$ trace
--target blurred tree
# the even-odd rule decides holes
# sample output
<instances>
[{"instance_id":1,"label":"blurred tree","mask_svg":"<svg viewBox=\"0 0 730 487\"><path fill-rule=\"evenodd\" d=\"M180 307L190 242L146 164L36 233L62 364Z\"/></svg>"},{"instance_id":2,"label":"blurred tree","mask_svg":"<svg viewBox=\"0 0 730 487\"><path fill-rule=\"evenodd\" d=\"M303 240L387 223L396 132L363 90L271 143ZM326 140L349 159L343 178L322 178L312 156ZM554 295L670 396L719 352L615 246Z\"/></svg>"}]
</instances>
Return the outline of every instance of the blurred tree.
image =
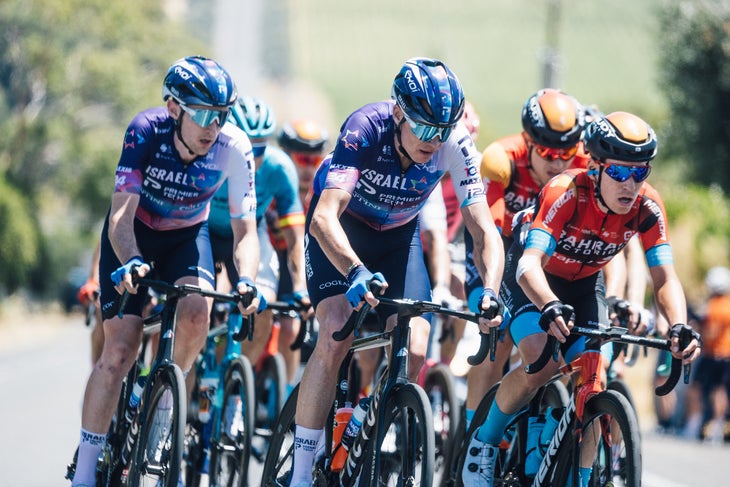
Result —
<instances>
[{"instance_id":1,"label":"blurred tree","mask_svg":"<svg viewBox=\"0 0 730 487\"><path fill-rule=\"evenodd\" d=\"M39 255L30 261L26 258L57 234L68 235L68 226L79 226L79 233L91 231L106 212L113 186L114 170L119 155L124 129L135 113L147 107L160 104L161 81L168 66L178 58L193 54L205 54L202 43L190 34L190 29L165 17L161 3L142 0L25 0L21 2L0 0L0 175L9 189L0 202L3 227L0 269L40 265ZM55 269L44 269L47 283L76 262L63 262L69 255L50 256ZM30 268L14 273L13 286L23 285L35 270ZM40 241L32 245L32 233L24 225L41 230ZM16 254L4 242L15 242L26 253ZM0 285L8 284L3 273ZM49 245L52 253L57 246Z\"/></svg>"},{"instance_id":2,"label":"blurred tree","mask_svg":"<svg viewBox=\"0 0 730 487\"><path fill-rule=\"evenodd\" d=\"M726 194L730 193L730 106L730 3L726 0L668 2L660 17L662 34L660 71L662 78L661 85L667 95L672 119L662 140L666 147L662 148L662 152L688 160L691 167L685 174L688 179L708 185L719 184Z\"/></svg>"}]
</instances>

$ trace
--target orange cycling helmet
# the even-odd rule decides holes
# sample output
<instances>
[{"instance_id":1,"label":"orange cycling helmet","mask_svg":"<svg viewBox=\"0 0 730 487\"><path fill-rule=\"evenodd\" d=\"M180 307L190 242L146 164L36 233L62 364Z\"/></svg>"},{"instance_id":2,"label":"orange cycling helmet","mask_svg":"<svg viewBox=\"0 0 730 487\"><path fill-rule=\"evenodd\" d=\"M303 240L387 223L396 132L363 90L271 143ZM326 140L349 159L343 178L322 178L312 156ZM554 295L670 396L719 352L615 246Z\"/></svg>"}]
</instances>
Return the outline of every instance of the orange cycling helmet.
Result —
<instances>
[{"instance_id":1,"label":"orange cycling helmet","mask_svg":"<svg viewBox=\"0 0 730 487\"><path fill-rule=\"evenodd\" d=\"M626 112L614 112L604 117L599 117L588 125L585 132L584 143L587 150L594 159L600 161L611 159L632 163L645 163L651 161L657 153L657 139L654 131L646 122L637 116Z\"/></svg>"},{"instance_id":2,"label":"orange cycling helmet","mask_svg":"<svg viewBox=\"0 0 730 487\"><path fill-rule=\"evenodd\" d=\"M534 93L526 102L522 111L522 125L524 130L536 144L556 149L570 148L579 143L584 126L584 110L576 99L559 90L547 88Z\"/></svg>"},{"instance_id":3,"label":"orange cycling helmet","mask_svg":"<svg viewBox=\"0 0 730 487\"><path fill-rule=\"evenodd\" d=\"M327 131L318 124L310 120L297 120L290 123L283 124L278 140L279 146L283 149L291 152L320 153L324 152L329 139Z\"/></svg>"}]
</instances>

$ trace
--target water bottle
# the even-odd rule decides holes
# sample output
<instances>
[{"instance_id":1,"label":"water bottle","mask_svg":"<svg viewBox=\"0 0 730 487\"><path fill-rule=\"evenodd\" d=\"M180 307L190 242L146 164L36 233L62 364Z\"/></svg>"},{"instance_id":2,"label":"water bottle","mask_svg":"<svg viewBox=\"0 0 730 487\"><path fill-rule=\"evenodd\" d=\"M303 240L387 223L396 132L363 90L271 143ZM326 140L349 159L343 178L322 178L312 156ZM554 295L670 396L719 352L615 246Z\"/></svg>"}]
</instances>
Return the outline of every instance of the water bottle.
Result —
<instances>
[{"instance_id":1,"label":"water bottle","mask_svg":"<svg viewBox=\"0 0 730 487\"><path fill-rule=\"evenodd\" d=\"M351 447L363 424L370 402L370 397L362 398L354 409L346 428L342 436L341 442L343 449L347 452Z\"/></svg>"},{"instance_id":2,"label":"water bottle","mask_svg":"<svg viewBox=\"0 0 730 487\"><path fill-rule=\"evenodd\" d=\"M537 473L542 457L540 453L539 445L541 433L545 426L545 416L541 414L538 416L532 416L528 417L527 436L526 448L525 471L526 476L532 477Z\"/></svg>"},{"instance_id":3,"label":"water bottle","mask_svg":"<svg viewBox=\"0 0 730 487\"><path fill-rule=\"evenodd\" d=\"M147 376L140 374L134 384L131 393L125 413L125 418L127 422L131 424L132 421L137 414L138 410L138 406L143 392Z\"/></svg>"},{"instance_id":4,"label":"water bottle","mask_svg":"<svg viewBox=\"0 0 730 487\"><path fill-rule=\"evenodd\" d=\"M528 452L525 464L525 474L530 477L535 475L551 441L555 431L563 413L563 408L556 408L548 407L543 418L539 433L534 437L536 444L531 443L530 428L529 417L528 422L528 441L527 446Z\"/></svg>"},{"instance_id":5,"label":"water bottle","mask_svg":"<svg viewBox=\"0 0 730 487\"><path fill-rule=\"evenodd\" d=\"M347 451L341 447L341 441L345 430L353 413L353 409L350 402L346 402L344 407L337 409L335 416L335 422L336 424L333 432L332 445L332 451L335 452L331 465L331 470L338 473L344 466L347 455Z\"/></svg>"},{"instance_id":6,"label":"water bottle","mask_svg":"<svg viewBox=\"0 0 730 487\"><path fill-rule=\"evenodd\" d=\"M444 426L443 417L443 398L441 390L438 386L431 390L430 395L430 401L432 406L434 425L434 429L439 436L443 431Z\"/></svg>"}]
</instances>

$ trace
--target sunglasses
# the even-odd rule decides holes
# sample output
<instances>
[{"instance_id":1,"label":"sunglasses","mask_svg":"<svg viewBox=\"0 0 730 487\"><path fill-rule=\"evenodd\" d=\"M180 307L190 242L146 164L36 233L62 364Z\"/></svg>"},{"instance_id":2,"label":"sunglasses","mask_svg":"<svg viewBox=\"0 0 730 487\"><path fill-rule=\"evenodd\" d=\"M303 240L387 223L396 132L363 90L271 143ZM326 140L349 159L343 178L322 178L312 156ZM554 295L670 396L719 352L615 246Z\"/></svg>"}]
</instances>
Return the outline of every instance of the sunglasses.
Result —
<instances>
[{"instance_id":1,"label":"sunglasses","mask_svg":"<svg viewBox=\"0 0 730 487\"><path fill-rule=\"evenodd\" d=\"M266 144L258 144L256 145L252 145L252 150L254 158L255 157L259 157L264 155L266 148Z\"/></svg>"},{"instance_id":2,"label":"sunglasses","mask_svg":"<svg viewBox=\"0 0 730 487\"><path fill-rule=\"evenodd\" d=\"M534 147L536 152L540 157L549 161L552 161L556 159L560 159L564 161L568 161L576 155L578 149L577 145L569 148L557 149L539 145L535 144Z\"/></svg>"},{"instance_id":3,"label":"sunglasses","mask_svg":"<svg viewBox=\"0 0 730 487\"><path fill-rule=\"evenodd\" d=\"M225 123L230 113L229 109L222 110L202 109L195 109L180 103L182 110L186 112L195 123L201 127L206 128L215 121L218 121L219 127L222 127Z\"/></svg>"},{"instance_id":4,"label":"sunglasses","mask_svg":"<svg viewBox=\"0 0 730 487\"><path fill-rule=\"evenodd\" d=\"M323 159L323 156L318 154L310 154L298 152L294 152L290 154L292 159L298 166L307 167L315 167L319 166Z\"/></svg>"},{"instance_id":5,"label":"sunglasses","mask_svg":"<svg viewBox=\"0 0 730 487\"><path fill-rule=\"evenodd\" d=\"M645 180L649 175L651 171L651 166L648 165L642 166L611 164L602 163L604 169L604 173L617 182L624 182L633 177L637 183Z\"/></svg>"},{"instance_id":6,"label":"sunglasses","mask_svg":"<svg viewBox=\"0 0 730 487\"><path fill-rule=\"evenodd\" d=\"M424 142L431 142L435 137L440 136L441 143L442 142L446 141L454 127L454 125L446 127L441 127L419 123L411 120L409 117L404 115L405 119L408 123L413 134L420 140Z\"/></svg>"}]
</instances>

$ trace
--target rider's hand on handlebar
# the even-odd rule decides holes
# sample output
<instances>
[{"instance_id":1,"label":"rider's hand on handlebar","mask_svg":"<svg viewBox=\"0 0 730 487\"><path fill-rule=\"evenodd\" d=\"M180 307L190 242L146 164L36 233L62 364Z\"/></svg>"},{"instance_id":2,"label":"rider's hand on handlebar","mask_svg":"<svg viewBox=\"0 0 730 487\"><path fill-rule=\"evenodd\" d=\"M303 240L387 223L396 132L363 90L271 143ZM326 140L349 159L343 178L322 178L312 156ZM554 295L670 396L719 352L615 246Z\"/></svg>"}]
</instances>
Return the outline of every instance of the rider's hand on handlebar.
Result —
<instances>
[{"instance_id":1,"label":"rider's hand on handlebar","mask_svg":"<svg viewBox=\"0 0 730 487\"><path fill-rule=\"evenodd\" d=\"M375 307L379 302L370 290L369 285L372 280L379 281L382 285L381 295L384 292L388 285L383 275L379 272L374 274L369 271L364 265L360 264L349 272L347 278L349 287L345 294L349 303L355 310L359 310L363 301L367 301L371 307Z\"/></svg>"},{"instance_id":2,"label":"rider's hand on handlebar","mask_svg":"<svg viewBox=\"0 0 730 487\"><path fill-rule=\"evenodd\" d=\"M489 333L491 327L492 328L499 327L503 320L503 316L504 306L498 298L495 292L490 288L484 288L480 297L479 304L480 313L479 324L480 330L484 333Z\"/></svg>"},{"instance_id":3,"label":"rider's hand on handlebar","mask_svg":"<svg viewBox=\"0 0 730 487\"><path fill-rule=\"evenodd\" d=\"M133 284L132 277L132 271L135 269L138 277L144 277L150 270L150 265L144 262L141 256L135 256L128 260L127 263L116 269L110 276L115 285L115 288L119 294L123 294L125 290L131 294L137 294L137 286Z\"/></svg>"},{"instance_id":4,"label":"rider's hand on handlebar","mask_svg":"<svg viewBox=\"0 0 730 487\"><path fill-rule=\"evenodd\" d=\"M99 291L99 283L96 279L90 278L79 289L77 296L78 301L82 306L87 307L95 300L98 295Z\"/></svg>"},{"instance_id":5,"label":"rider's hand on handlebar","mask_svg":"<svg viewBox=\"0 0 730 487\"><path fill-rule=\"evenodd\" d=\"M610 295L607 299L609 310L609 318L613 326L627 328L630 334L638 336L643 336L647 334L651 323L651 315L649 311L640 306L635 305L628 301Z\"/></svg>"},{"instance_id":6,"label":"rider's hand on handlebar","mask_svg":"<svg viewBox=\"0 0 730 487\"><path fill-rule=\"evenodd\" d=\"M310 298L307 290L299 290L293 292L293 300L302 306L302 309L299 313L301 319L306 321L313 315L314 311L312 307Z\"/></svg>"},{"instance_id":7,"label":"rider's hand on handlebar","mask_svg":"<svg viewBox=\"0 0 730 487\"><path fill-rule=\"evenodd\" d=\"M700 334L692 329L689 325L683 324L674 324L671 328L669 336L671 343L671 352L674 357L678 359L682 359L683 365L687 365L698 357L700 354L702 343ZM683 335L690 337L689 342L684 349L680 349L680 341Z\"/></svg>"},{"instance_id":8,"label":"rider's hand on handlebar","mask_svg":"<svg viewBox=\"0 0 730 487\"><path fill-rule=\"evenodd\" d=\"M558 300L554 300L549 302L542 308L539 323L541 328L556 338L560 343L564 343L571 330L574 325L575 315L573 307Z\"/></svg>"},{"instance_id":9,"label":"rider's hand on handlebar","mask_svg":"<svg viewBox=\"0 0 730 487\"><path fill-rule=\"evenodd\" d=\"M238 302L238 307L242 314L242 315L246 316L256 312L262 312L266 307L266 301L262 294L260 296L253 280L247 277L241 277L238 282L235 290L242 296L242 300Z\"/></svg>"},{"instance_id":10,"label":"rider's hand on handlebar","mask_svg":"<svg viewBox=\"0 0 730 487\"><path fill-rule=\"evenodd\" d=\"M445 284L437 284L432 291L432 301L442 306L457 310L463 308L464 302L452 295L450 290Z\"/></svg>"}]
</instances>

